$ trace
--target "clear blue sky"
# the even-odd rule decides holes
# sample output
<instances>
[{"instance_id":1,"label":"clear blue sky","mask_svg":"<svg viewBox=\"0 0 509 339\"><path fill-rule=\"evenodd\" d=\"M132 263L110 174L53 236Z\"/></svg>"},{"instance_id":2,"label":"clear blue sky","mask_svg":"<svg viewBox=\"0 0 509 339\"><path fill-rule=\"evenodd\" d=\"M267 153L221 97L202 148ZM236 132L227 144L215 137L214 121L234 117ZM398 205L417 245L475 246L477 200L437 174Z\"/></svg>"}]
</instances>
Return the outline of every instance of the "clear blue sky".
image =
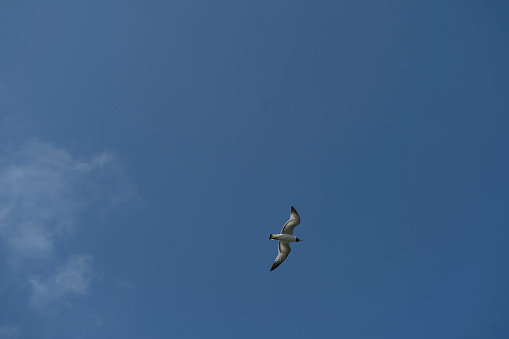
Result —
<instances>
[{"instance_id":1,"label":"clear blue sky","mask_svg":"<svg viewBox=\"0 0 509 339\"><path fill-rule=\"evenodd\" d=\"M0 1L0 338L315 338L392 339L509 338L509 4L503 1L161 1L102 0L98 1ZM268 272L277 253L277 245L267 235L280 231L294 205L302 219L295 232L304 241L293 245L291 255L276 271Z\"/></svg>"}]
</instances>

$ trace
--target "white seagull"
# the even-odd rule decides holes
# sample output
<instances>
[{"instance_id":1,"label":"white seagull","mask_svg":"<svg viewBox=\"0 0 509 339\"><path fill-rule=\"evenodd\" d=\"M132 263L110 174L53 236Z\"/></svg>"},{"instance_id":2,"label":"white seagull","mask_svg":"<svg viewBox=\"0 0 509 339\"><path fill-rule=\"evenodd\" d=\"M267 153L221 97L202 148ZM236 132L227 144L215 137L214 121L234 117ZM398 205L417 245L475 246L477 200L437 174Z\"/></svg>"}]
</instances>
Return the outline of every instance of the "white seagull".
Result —
<instances>
[{"instance_id":1,"label":"white seagull","mask_svg":"<svg viewBox=\"0 0 509 339\"><path fill-rule=\"evenodd\" d=\"M298 242L302 240L293 235L293 231L296 226L300 224L300 216L292 205L291 210L291 215L290 219L286 222L280 234L269 234L269 240L279 240L278 248L279 252L270 270L271 271L275 269L286 259L289 254L291 250L289 243L294 242Z\"/></svg>"}]
</instances>

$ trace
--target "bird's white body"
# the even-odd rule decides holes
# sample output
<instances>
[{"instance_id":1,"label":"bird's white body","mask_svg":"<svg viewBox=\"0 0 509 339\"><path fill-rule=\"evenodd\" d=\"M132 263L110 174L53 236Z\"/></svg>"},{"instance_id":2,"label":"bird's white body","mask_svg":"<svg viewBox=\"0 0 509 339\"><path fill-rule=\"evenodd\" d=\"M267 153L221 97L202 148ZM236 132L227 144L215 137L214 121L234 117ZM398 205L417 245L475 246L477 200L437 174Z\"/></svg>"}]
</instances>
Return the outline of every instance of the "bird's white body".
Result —
<instances>
[{"instance_id":1,"label":"bird's white body","mask_svg":"<svg viewBox=\"0 0 509 339\"><path fill-rule=\"evenodd\" d=\"M296 242L297 238L296 236L288 234L271 234L271 239L273 240L277 240L282 241L287 243Z\"/></svg>"}]
</instances>

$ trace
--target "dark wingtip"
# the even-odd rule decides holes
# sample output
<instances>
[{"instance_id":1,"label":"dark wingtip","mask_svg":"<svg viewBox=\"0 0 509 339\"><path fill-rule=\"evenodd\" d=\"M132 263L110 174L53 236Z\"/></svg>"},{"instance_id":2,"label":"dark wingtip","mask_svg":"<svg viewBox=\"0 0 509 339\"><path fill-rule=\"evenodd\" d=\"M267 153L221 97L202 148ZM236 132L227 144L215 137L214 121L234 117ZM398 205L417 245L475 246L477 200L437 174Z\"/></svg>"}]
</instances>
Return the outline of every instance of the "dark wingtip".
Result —
<instances>
[{"instance_id":1,"label":"dark wingtip","mask_svg":"<svg viewBox=\"0 0 509 339\"><path fill-rule=\"evenodd\" d=\"M272 271L278 267L280 267L278 266L282 263L280 262L279 262L276 260L273 264L270 270L271 271Z\"/></svg>"},{"instance_id":2,"label":"dark wingtip","mask_svg":"<svg viewBox=\"0 0 509 339\"><path fill-rule=\"evenodd\" d=\"M269 234L269 240L272 240L272 234Z\"/></svg>"}]
</instances>

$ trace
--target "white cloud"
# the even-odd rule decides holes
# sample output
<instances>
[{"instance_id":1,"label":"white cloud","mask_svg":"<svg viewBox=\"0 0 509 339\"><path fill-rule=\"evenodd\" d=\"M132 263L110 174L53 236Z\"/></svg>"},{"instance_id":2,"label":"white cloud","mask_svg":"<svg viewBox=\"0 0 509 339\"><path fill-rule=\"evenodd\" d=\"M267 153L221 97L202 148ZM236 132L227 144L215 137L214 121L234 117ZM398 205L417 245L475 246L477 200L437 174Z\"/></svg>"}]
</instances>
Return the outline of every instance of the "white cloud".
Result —
<instances>
[{"instance_id":1,"label":"white cloud","mask_svg":"<svg viewBox=\"0 0 509 339\"><path fill-rule=\"evenodd\" d=\"M16 326L8 325L0 325L0 339L10 339L17 338L19 335L19 330Z\"/></svg>"},{"instance_id":2,"label":"white cloud","mask_svg":"<svg viewBox=\"0 0 509 339\"><path fill-rule=\"evenodd\" d=\"M113 155L104 152L87 161L75 159L66 151L48 143L32 140L19 149L5 152L7 156L0 159L0 237L7 245L12 256L18 259L29 258L46 258L52 255L55 242L62 237L71 233L80 212L94 201L106 199L109 203L134 197L134 188L125 181ZM107 183L100 181L114 178Z\"/></svg>"},{"instance_id":3,"label":"white cloud","mask_svg":"<svg viewBox=\"0 0 509 339\"><path fill-rule=\"evenodd\" d=\"M125 177L116 157L108 152L101 153L87 160L79 159L73 156L69 152L50 143L32 140L19 148L4 148L0 155L0 241L4 243L13 272L22 270L32 289L31 305L38 309L72 294L85 294L92 279L92 257L84 255L70 257L59 270L54 270L57 263L66 261L56 253L56 243L63 241L74 233L81 212L97 203L103 208L134 198L136 194L134 188ZM42 277L40 272L57 272L49 276ZM33 271L35 266L39 271Z\"/></svg>"},{"instance_id":4,"label":"white cloud","mask_svg":"<svg viewBox=\"0 0 509 339\"><path fill-rule=\"evenodd\" d=\"M82 295L86 295L93 277L92 259L89 255L71 256L65 264L54 274L45 278L33 278L29 281L32 287L32 297L30 303L35 309L42 309L52 302L74 294Z\"/></svg>"}]
</instances>

